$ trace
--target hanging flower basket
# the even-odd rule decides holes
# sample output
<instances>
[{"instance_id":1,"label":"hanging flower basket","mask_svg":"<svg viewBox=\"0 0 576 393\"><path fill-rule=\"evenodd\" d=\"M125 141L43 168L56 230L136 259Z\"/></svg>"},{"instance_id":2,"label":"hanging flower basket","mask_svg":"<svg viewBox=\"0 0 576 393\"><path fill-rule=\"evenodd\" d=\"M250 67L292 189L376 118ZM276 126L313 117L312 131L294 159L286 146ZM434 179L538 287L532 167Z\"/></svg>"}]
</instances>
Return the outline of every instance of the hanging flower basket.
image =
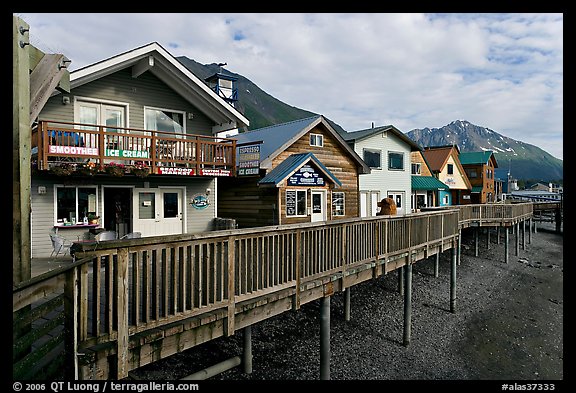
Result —
<instances>
[{"instance_id":1,"label":"hanging flower basket","mask_svg":"<svg viewBox=\"0 0 576 393\"><path fill-rule=\"evenodd\" d=\"M105 172L111 176L120 177L124 176L125 172L125 166L122 164L109 163L105 168Z\"/></svg>"},{"instance_id":2,"label":"hanging flower basket","mask_svg":"<svg viewBox=\"0 0 576 393\"><path fill-rule=\"evenodd\" d=\"M144 177L148 176L150 173L150 168L146 162L142 161L135 161L133 166L130 167L130 173L134 174L135 176L143 178Z\"/></svg>"},{"instance_id":3,"label":"hanging flower basket","mask_svg":"<svg viewBox=\"0 0 576 393\"><path fill-rule=\"evenodd\" d=\"M132 168L131 171L131 173L138 177L142 178L147 177L150 173L150 168Z\"/></svg>"},{"instance_id":4,"label":"hanging flower basket","mask_svg":"<svg viewBox=\"0 0 576 393\"><path fill-rule=\"evenodd\" d=\"M67 176L74 172L74 168L75 169L73 165L69 163L62 163L51 167L49 171L58 176Z\"/></svg>"}]
</instances>

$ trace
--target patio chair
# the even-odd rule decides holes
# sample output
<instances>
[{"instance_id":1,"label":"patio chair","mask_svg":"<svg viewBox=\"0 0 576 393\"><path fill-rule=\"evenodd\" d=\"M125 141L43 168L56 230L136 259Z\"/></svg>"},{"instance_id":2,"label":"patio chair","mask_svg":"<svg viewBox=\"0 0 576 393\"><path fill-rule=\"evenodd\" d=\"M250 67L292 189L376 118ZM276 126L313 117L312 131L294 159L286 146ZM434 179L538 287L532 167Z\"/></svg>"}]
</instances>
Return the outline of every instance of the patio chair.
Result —
<instances>
[{"instance_id":1,"label":"patio chair","mask_svg":"<svg viewBox=\"0 0 576 393\"><path fill-rule=\"evenodd\" d=\"M95 237L95 239L96 243L94 249L95 250L102 241L115 240L118 238L117 233L116 231L105 231L98 233Z\"/></svg>"},{"instance_id":2,"label":"patio chair","mask_svg":"<svg viewBox=\"0 0 576 393\"><path fill-rule=\"evenodd\" d=\"M70 241L59 235L55 233L50 233L50 237L53 249L50 257L58 257L61 253L64 255L69 252L72 244Z\"/></svg>"},{"instance_id":3,"label":"patio chair","mask_svg":"<svg viewBox=\"0 0 576 393\"><path fill-rule=\"evenodd\" d=\"M120 239L128 239L141 238L141 232L130 232L132 233L128 233L121 237Z\"/></svg>"}]
</instances>

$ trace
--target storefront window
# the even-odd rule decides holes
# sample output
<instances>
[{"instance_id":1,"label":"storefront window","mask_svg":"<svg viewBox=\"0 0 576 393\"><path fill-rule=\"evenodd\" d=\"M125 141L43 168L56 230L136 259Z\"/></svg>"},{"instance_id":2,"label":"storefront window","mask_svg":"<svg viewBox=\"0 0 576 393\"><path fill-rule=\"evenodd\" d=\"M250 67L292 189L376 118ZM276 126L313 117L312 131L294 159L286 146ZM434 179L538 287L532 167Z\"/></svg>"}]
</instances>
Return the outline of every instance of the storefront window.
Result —
<instances>
[{"instance_id":1,"label":"storefront window","mask_svg":"<svg viewBox=\"0 0 576 393\"><path fill-rule=\"evenodd\" d=\"M306 190L286 190L286 216L291 217L306 216Z\"/></svg>"},{"instance_id":2,"label":"storefront window","mask_svg":"<svg viewBox=\"0 0 576 393\"><path fill-rule=\"evenodd\" d=\"M67 222L72 223L81 223L84 217L88 217L89 214L96 215L96 187L70 187L56 186L56 224L63 224Z\"/></svg>"},{"instance_id":3,"label":"storefront window","mask_svg":"<svg viewBox=\"0 0 576 393\"><path fill-rule=\"evenodd\" d=\"M332 212L333 216L344 216L345 214L345 197L344 192L333 192L332 195Z\"/></svg>"}]
</instances>

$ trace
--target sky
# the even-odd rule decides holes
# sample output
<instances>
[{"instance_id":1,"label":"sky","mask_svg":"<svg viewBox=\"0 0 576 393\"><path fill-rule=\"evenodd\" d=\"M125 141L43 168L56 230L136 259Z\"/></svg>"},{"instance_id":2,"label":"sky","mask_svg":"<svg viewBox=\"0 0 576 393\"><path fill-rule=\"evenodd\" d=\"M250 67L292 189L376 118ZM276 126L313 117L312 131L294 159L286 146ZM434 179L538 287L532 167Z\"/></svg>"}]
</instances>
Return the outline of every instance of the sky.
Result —
<instances>
[{"instance_id":1,"label":"sky","mask_svg":"<svg viewBox=\"0 0 576 393\"><path fill-rule=\"evenodd\" d=\"M289 105L323 115L350 132L382 125L392 125L405 133L417 128L438 128L457 120L464 120L493 130L503 135L541 148L559 159L563 159L563 13L456 13L434 14L412 13L211 13L13 13L30 25L30 42L45 53L61 53L72 61L69 67L71 71L152 42L157 42L175 57L185 56L203 64L226 63L226 69L249 79L267 93Z\"/></svg>"}]
</instances>

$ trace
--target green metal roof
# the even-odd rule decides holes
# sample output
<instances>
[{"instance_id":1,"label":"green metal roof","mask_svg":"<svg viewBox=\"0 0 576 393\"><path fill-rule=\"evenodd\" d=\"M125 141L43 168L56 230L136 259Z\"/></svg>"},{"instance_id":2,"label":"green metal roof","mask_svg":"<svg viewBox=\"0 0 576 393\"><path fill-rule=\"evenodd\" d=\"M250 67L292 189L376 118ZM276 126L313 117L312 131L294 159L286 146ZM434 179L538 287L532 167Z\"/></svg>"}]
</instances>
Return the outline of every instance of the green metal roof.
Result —
<instances>
[{"instance_id":1,"label":"green metal roof","mask_svg":"<svg viewBox=\"0 0 576 393\"><path fill-rule=\"evenodd\" d=\"M432 176L424 176L412 175L411 177L412 189L415 190L449 190L448 186L436 178Z\"/></svg>"},{"instance_id":2,"label":"green metal roof","mask_svg":"<svg viewBox=\"0 0 576 393\"><path fill-rule=\"evenodd\" d=\"M482 151L478 152L463 152L459 154L459 160L462 165L471 164L487 164L491 157L494 153L491 151ZM496 159L494 156L494 160L496 164ZM495 166L497 167L497 163Z\"/></svg>"}]
</instances>

